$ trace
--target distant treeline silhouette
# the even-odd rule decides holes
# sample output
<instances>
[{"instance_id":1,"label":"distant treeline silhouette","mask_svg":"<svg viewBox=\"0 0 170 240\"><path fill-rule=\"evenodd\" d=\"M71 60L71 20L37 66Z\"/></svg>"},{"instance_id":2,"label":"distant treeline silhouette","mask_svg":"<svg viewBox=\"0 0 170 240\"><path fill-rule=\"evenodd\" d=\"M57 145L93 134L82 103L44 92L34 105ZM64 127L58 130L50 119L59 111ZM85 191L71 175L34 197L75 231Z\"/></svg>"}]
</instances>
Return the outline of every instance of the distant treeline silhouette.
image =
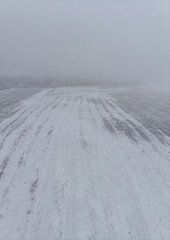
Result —
<instances>
[{"instance_id":1,"label":"distant treeline silhouette","mask_svg":"<svg viewBox=\"0 0 170 240\"><path fill-rule=\"evenodd\" d=\"M35 87L62 87L87 86L92 86L115 85L113 86L127 85L127 83L123 81L117 80L106 80L86 79L65 79L59 78L61 79L50 77L37 78L21 76L17 77L11 76L0 76L0 89L16 88ZM128 85L131 84L133 84L133 82L129 83L128 81Z\"/></svg>"}]
</instances>

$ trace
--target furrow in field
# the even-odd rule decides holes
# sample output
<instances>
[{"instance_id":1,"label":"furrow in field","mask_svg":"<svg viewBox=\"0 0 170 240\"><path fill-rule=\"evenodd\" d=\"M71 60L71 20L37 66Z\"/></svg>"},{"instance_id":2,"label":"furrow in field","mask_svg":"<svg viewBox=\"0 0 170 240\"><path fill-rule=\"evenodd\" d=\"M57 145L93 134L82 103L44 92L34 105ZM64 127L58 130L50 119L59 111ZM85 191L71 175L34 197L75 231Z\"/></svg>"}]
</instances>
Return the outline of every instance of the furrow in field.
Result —
<instances>
[{"instance_id":1,"label":"furrow in field","mask_svg":"<svg viewBox=\"0 0 170 240\"><path fill-rule=\"evenodd\" d=\"M7 136L0 154L2 160L1 165L4 169L0 181L0 238L5 239L23 240L42 239L60 240L71 239L103 239L128 240L135 239L142 240L163 239L168 240L170 226L169 211L170 186L169 182L170 160L167 146L163 144L153 136L131 112L126 112L112 96L103 93L84 90L79 91L75 89L53 90L52 94L48 94L49 91L30 99L30 105L26 100L20 113L24 110L27 111L18 119L22 124L16 128ZM4 127L19 116L19 110L7 121L2 123ZM10 131L11 127L7 127L5 132ZM27 116L26 120L22 121Z\"/></svg>"},{"instance_id":2,"label":"furrow in field","mask_svg":"<svg viewBox=\"0 0 170 240\"><path fill-rule=\"evenodd\" d=\"M50 118L46 116L50 116L51 110L50 108L49 110L49 114L46 110L45 114L41 114L41 117L36 119L35 121L30 124L28 129L32 129L28 133L24 128L24 131L21 131L20 135L14 141L14 149L12 149L10 153L5 158L1 166L1 178L3 174L5 169L9 164L10 162L12 165L12 159L16 160L15 161L13 164L14 166L13 170L15 178L16 176L16 174L14 169L16 164L15 165L17 158L18 160L18 167L17 171L24 163L24 167L26 163L26 159L30 153L35 143L37 138L45 126L47 127L47 123L49 119ZM28 139L27 144L28 145L24 146L24 141L22 145L22 143L21 138L25 140L26 137ZM24 148L24 152L21 151L20 156L18 152L19 151L16 151L18 146L21 146L22 151ZM48 137L51 133L52 129L51 128L48 132ZM36 122L36 126L35 124Z\"/></svg>"}]
</instances>

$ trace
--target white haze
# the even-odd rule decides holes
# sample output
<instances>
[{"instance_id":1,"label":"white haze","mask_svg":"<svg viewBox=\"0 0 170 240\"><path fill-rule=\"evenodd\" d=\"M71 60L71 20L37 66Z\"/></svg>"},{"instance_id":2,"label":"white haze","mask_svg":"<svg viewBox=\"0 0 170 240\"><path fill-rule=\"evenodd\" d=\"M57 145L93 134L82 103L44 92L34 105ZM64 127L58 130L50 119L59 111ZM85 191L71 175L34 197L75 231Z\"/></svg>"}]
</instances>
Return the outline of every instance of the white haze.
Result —
<instances>
[{"instance_id":1,"label":"white haze","mask_svg":"<svg viewBox=\"0 0 170 240\"><path fill-rule=\"evenodd\" d=\"M0 0L0 75L15 75L42 76L48 75L61 78L100 79L105 80L122 81L153 82L157 84L168 83L170 80L170 45L169 0L86 0Z\"/></svg>"}]
</instances>

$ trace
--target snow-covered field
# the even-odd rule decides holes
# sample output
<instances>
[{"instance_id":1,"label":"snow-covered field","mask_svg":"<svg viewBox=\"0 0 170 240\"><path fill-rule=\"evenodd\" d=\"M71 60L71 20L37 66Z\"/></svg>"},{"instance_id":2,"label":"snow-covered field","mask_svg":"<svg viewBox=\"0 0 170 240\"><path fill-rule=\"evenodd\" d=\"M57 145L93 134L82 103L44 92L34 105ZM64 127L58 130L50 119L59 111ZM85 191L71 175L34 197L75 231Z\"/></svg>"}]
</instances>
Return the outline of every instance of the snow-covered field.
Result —
<instances>
[{"instance_id":1,"label":"snow-covered field","mask_svg":"<svg viewBox=\"0 0 170 240\"><path fill-rule=\"evenodd\" d=\"M126 89L82 88L62 88L60 89L46 89L23 101L10 111L7 118L0 123L0 240L117 240L170 240L170 98L168 94L143 90L134 91Z\"/></svg>"},{"instance_id":2,"label":"snow-covered field","mask_svg":"<svg viewBox=\"0 0 170 240\"><path fill-rule=\"evenodd\" d=\"M14 88L4 89L0 90L0 122L7 118L8 117L13 114L13 112L12 110L18 103L19 102L31 96L37 92L38 92L43 89L38 87L36 88Z\"/></svg>"}]
</instances>

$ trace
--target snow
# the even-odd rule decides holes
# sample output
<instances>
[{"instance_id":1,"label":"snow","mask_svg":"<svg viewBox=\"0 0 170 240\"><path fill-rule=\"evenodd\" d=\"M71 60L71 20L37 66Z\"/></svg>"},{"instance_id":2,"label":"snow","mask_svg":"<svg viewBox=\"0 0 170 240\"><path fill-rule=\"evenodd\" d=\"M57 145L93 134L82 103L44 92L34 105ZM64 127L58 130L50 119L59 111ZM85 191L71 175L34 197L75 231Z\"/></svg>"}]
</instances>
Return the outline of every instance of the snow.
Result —
<instances>
[{"instance_id":1,"label":"snow","mask_svg":"<svg viewBox=\"0 0 170 240\"><path fill-rule=\"evenodd\" d=\"M0 124L0 236L0 240L44 240L48 239L53 240L59 239L68 240L107 239L124 240L170 240L170 139L167 132L168 120L168 115L162 116L163 125L160 118L154 122L149 120L155 117L146 114L146 106L140 109L137 101L129 103L129 90L116 90L101 88L60 88L56 89L46 89L17 105L17 110ZM153 109L151 98L144 98ZM165 110L168 105L165 100Z\"/></svg>"}]
</instances>

